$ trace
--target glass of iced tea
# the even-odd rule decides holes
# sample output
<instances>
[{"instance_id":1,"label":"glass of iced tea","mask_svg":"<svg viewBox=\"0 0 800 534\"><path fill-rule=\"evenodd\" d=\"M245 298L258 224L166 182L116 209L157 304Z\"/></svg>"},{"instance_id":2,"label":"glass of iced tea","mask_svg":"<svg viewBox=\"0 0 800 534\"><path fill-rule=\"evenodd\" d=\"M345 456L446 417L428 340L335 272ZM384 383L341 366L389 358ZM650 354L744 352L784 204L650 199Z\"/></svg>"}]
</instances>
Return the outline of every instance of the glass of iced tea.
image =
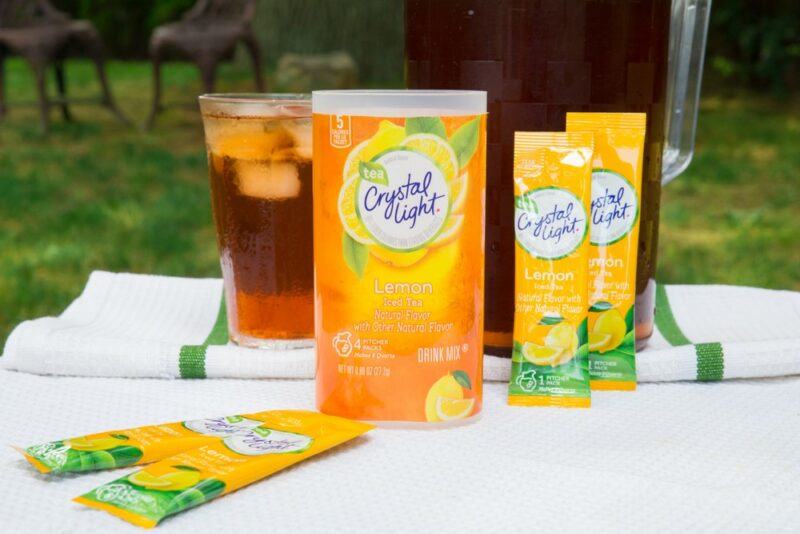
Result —
<instances>
[{"instance_id":1,"label":"glass of iced tea","mask_svg":"<svg viewBox=\"0 0 800 534\"><path fill-rule=\"evenodd\" d=\"M211 196L223 277L230 339L239 345L263 348L297 348L313 345L312 147L310 95L297 94L210 94L199 97L204 126L210 174Z\"/></svg>"}]
</instances>

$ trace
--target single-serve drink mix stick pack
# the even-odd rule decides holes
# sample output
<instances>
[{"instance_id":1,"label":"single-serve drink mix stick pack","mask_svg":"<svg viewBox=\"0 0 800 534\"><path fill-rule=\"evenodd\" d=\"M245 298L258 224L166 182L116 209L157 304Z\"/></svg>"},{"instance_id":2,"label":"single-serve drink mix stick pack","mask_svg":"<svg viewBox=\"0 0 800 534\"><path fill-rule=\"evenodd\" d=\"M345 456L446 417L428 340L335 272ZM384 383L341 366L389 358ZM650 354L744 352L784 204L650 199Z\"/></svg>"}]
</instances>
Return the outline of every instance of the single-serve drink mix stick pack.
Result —
<instances>
[{"instance_id":1,"label":"single-serve drink mix stick pack","mask_svg":"<svg viewBox=\"0 0 800 534\"><path fill-rule=\"evenodd\" d=\"M262 425L252 428L245 428L200 447L179 453L126 476L103 485L75 499L78 503L105 511L141 527L152 528L165 518L201 504L250 484L371 430L372 425L312 412L288 410L262 413Z\"/></svg>"},{"instance_id":2,"label":"single-serve drink mix stick pack","mask_svg":"<svg viewBox=\"0 0 800 534\"><path fill-rule=\"evenodd\" d=\"M593 137L591 133L546 133L516 132L514 166L515 237L515 309L512 366L509 388L509 405L589 407L591 398L589 382L587 321L588 230Z\"/></svg>"},{"instance_id":3,"label":"single-serve drink mix stick pack","mask_svg":"<svg viewBox=\"0 0 800 534\"><path fill-rule=\"evenodd\" d=\"M593 163L589 263L589 336L591 388L596 389L619 390L636 389L634 306L636 287L637 256L644 145L647 115L640 113L567 113L567 130L571 132L593 132L595 141Z\"/></svg>"},{"instance_id":4,"label":"single-serve drink mix stick pack","mask_svg":"<svg viewBox=\"0 0 800 534\"><path fill-rule=\"evenodd\" d=\"M41 473L62 473L109 469L153 462L185 450L196 448L242 430L261 426L271 412L261 412L252 414L184 421L120 430L114 430L50 442L17 449Z\"/></svg>"}]
</instances>

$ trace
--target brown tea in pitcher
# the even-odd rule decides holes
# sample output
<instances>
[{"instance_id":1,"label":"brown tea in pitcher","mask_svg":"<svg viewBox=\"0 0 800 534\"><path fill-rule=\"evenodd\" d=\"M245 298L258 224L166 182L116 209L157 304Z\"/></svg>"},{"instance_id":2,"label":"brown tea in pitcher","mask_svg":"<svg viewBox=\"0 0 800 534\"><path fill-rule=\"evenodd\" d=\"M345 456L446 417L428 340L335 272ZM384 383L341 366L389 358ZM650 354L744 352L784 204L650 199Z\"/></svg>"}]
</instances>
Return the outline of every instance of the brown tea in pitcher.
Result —
<instances>
[{"instance_id":1,"label":"brown tea in pitcher","mask_svg":"<svg viewBox=\"0 0 800 534\"><path fill-rule=\"evenodd\" d=\"M564 131L567 111L642 112L648 114L637 274L636 339L645 340L652 331L655 286L654 281L663 149L671 0L406 0L406 69L409 88L457 88L486 90L489 103L487 166L485 304L485 348L488 353L510 356L514 309L513 140L515 131Z\"/></svg>"}]
</instances>

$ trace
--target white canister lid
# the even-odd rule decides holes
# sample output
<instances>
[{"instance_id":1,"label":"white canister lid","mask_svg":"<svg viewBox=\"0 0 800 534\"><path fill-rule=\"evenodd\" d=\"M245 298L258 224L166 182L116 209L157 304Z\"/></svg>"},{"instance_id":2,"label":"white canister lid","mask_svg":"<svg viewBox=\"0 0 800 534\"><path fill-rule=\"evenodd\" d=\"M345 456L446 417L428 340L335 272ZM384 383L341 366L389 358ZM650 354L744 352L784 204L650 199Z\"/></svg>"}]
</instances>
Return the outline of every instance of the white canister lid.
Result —
<instances>
[{"instance_id":1,"label":"white canister lid","mask_svg":"<svg viewBox=\"0 0 800 534\"><path fill-rule=\"evenodd\" d=\"M312 92L312 112L320 114L383 117L448 116L457 116L474 115L486 113L487 95L486 91L460 90L322 90Z\"/></svg>"}]
</instances>

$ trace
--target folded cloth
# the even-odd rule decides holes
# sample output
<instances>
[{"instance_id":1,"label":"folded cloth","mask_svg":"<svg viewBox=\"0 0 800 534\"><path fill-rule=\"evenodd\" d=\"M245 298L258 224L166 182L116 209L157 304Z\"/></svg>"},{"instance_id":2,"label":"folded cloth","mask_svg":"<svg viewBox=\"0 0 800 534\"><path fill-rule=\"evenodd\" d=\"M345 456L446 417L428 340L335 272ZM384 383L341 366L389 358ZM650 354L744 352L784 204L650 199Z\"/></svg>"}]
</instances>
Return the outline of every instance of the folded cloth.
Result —
<instances>
[{"instance_id":1,"label":"folded cloth","mask_svg":"<svg viewBox=\"0 0 800 534\"><path fill-rule=\"evenodd\" d=\"M222 299L222 282L218 279L194 279L96 271L92 274L82 294L60 316L23 322L14 329L6 343L0 367L37 374L116 377L217 378L313 378L315 371L314 348L280 350L246 349L227 342L226 317ZM657 292L657 313L654 333L646 348L636 355L639 382L694 380L708 381L734 378L778 376L800 374L800 292L728 286L660 285ZM484 360L484 379L492 381L508 381L511 360L487 355Z\"/></svg>"}]
</instances>

